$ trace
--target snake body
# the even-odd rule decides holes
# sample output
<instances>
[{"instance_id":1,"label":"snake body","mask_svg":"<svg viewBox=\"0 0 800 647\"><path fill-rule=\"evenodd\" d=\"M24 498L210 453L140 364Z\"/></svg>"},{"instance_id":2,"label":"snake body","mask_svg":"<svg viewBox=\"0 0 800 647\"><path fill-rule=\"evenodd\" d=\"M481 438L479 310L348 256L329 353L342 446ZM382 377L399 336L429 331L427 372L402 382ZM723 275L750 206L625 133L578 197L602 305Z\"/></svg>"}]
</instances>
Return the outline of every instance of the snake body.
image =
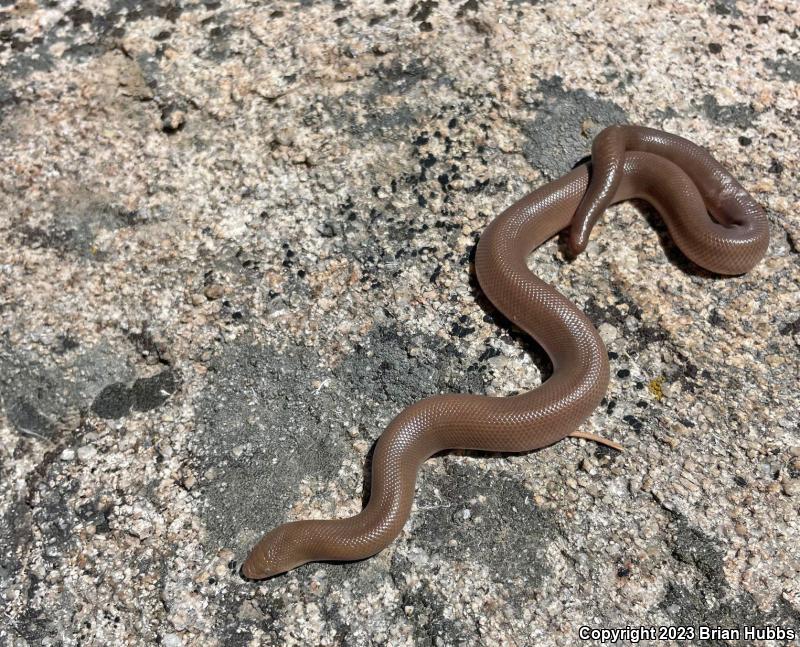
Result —
<instances>
[{"instance_id":1,"label":"snake body","mask_svg":"<svg viewBox=\"0 0 800 647\"><path fill-rule=\"evenodd\" d=\"M690 260L715 273L734 275L748 271L765 255L768 241L768 223L763 209L706 150L678 136L643 127L611 126L593 141L591 161L524 197L498 216L486 229L476 248L475 268L482 289L498 309L542 346L552 361L553 373L541 386L512 398L459 394L433 396L409 406L393 419L377 442L373 457L371 495L361 513L346 519L293 521L271 530L256 545L242 566L243 576L256 579L279 574L311 561L364 559L384 549L401 531L411 511L418 468L430 456L447 448L519 453L547 446L569 435L585 435L576 431L603 399L609 379L607 352L593 324L570 301L531 273L526 264L528 253L561 230L570 227L569 246L574 254L584 250L595 221L609 204L633 198L643 198L659 211L676 243Z\"/></svg>"}]
</instances>

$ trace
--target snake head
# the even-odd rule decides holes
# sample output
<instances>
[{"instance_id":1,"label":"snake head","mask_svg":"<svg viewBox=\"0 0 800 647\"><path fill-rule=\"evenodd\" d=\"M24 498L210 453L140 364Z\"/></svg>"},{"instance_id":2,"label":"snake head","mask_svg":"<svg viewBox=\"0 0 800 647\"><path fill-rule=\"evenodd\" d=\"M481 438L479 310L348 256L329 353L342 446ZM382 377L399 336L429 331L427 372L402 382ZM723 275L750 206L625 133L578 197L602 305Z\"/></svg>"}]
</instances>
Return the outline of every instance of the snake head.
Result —
<instances>
[{"instance_id":1,"label":"snake head","mask_svg":"<svg viewBox=\"0 0 800 647\"><path fill-rule=\"evenodd\" d=\"M251 551L241 568L242 575L250 579L263 579L275 576L293 569L309 561L304 555L303 544L303 533L302 529L305 522L291 522L277 527L267 533Z\"/></svg>"}]
</instances>

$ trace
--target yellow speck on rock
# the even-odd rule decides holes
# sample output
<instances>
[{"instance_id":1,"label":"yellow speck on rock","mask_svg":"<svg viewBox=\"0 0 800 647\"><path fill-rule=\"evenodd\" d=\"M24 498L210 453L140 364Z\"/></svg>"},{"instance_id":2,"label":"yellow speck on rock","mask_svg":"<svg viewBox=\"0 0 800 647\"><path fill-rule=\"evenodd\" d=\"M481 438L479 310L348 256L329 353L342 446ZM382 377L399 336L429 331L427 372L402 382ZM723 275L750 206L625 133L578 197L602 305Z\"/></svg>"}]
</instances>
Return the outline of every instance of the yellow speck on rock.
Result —
<instances>
[{"instance_id":1,"label":"yellow speck on rock","mask_svg":"<svg viewBox=\"0 0 800 647\"><path fill-rule=\"evenodd\" d=\"M660 376L649 381L647 387L649 391L657 400L661 401L664 397L664 393L662 389L662 386L665 380L664 376Z\"/></svg>"}]
</instances>

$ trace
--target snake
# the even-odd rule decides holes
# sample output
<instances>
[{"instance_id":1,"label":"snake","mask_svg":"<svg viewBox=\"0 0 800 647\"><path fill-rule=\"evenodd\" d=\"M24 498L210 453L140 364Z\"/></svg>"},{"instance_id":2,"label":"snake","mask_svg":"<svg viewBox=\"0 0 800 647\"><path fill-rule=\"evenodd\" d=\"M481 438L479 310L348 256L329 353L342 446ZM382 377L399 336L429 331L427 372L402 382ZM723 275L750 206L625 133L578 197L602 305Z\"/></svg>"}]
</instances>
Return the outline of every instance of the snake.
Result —
<instances>
[{"instance_id":1,"label":"snake","mask_svg":"<svg viewBox=\"0 0 800 647\"><path fill-rule=\"evenodd\" d=\"M516 326L535 339L552 361L552 374L531 391L505 397L470 394L441 394L422 399L399 412L382 433L374 448L369 501L357 515L346 518L290 521L272 529L257 543L241 566L241 574L250 580L276 576L312 561L351 561L365 559L383 550L399 535L411 514L418 470L429 457L446 450L476 450L486 452L529 452L573 436L599 441L621 450L618 444L579 429L603 399L609 382L608 354L598 332L584 313L553 287L536 277L527 266L527 257L536 247L566 229L568 251L574 256L584 251L595 223L609 205L631 199L643 199L657 210L678 247L690 261L715 274L736 276L749 271L766 253L770 236L765 210L707 150L678 135L636 125L609 125L592 142L591 159L522 198L496 217L480 237L475 252L474 268L482 290L496 308Z\"/></svg>"}]
</instances>

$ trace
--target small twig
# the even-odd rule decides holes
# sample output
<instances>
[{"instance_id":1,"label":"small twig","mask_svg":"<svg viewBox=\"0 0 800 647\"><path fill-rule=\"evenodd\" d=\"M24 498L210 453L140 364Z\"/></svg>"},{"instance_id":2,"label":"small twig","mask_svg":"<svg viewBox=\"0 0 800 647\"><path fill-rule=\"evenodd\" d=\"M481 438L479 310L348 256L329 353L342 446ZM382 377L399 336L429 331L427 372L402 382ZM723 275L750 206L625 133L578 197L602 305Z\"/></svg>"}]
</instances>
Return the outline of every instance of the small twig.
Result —
<instances>
[{"instance_id":1,"label":"small twig","mask_svg":"<svg viewBox=\"0 0 800 647\"><path fill-rule=\"evenodd\" d=\"M40 439L46 442L52 442L51 439L31 430L23 428L18 428L19 432L24 435L32 436Z\"/></svg>"}]
</instances>

